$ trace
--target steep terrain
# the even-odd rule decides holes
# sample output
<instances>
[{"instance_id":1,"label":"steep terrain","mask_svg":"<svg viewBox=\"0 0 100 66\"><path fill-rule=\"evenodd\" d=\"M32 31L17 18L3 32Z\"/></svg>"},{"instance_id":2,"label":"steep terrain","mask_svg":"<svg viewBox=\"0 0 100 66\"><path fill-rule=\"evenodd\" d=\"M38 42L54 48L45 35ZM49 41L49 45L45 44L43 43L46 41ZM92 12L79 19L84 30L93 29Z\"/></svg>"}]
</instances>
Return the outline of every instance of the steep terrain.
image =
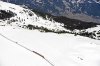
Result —
<instances>
[{"instance_id":1,"label":"steep terrain","mask_svg":"<svg viewBox=\"0 0 100 66\"><path fill-rule=\"evenodd\" d=\"M19 5L25 5L30 8L40 11L52 14L58 16L64 16L74 19L78 19L84 21L91 22L89 21L100 23L100 11L99 13L100 9L100 1L98 0L2 0L4 1L12 3Z\"/></svg>"},{"instance_id":2,"label":"steep terrain","mask_svg":"<svg viewBox=\"0 0 100 66\"><path fill-rule=\"evenodd\" d=\"M36 15L35 13L28 9L25 9L21 7L15 5L13 6L12 4L8 4L6 3L0 2L0 10L4 12L3 13L1 12L2 13L1 17L2 15L1 21L2 25L13 25L18 26L24 28L28 28L29 26L32 27L32 25L35 29L35 27L39 28L43 28L46 29L47 27L47 29L52 31L59 32L65 30L65 27L64 29L63 24L59 23L56 22L52 20L52 21L45 19L44 19L41 17ZM9 15L12 14L8 12L10 11L11 12L14 14L11 16ZM7 16L6 18L5 16L5 12ZM5 5L7 6L4 6Z\"/></svg>"}]
</instances>

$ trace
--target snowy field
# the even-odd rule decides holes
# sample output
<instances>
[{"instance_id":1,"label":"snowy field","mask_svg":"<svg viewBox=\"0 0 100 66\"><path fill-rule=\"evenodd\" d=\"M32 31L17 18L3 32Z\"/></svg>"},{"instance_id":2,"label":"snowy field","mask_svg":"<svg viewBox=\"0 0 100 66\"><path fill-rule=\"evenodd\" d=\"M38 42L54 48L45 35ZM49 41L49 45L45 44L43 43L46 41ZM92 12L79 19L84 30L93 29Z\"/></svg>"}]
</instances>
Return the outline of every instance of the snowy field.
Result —
<instances>
[{"instance_id":1,"label":"snowy field","mask_svg":"<svg viewBox=\"0 0 100 66\"><path fill-rule=\"evenodd\" d=\"M36 30L30 30L22 29L14 27L9 26L3 27L5 26L0 26L0 33L12 40L17 42L25 46L30 49L38 52L43 55L48 59L56 66L100 66L100 40L96 40L85 37L77 36L75 36L71 34L64 34L46 33L42 33ZM0 66L50 66L44 59L33 53L28 51L25 49L8 40L1 36L0 37Z\"/></svg>"}]
</instances>

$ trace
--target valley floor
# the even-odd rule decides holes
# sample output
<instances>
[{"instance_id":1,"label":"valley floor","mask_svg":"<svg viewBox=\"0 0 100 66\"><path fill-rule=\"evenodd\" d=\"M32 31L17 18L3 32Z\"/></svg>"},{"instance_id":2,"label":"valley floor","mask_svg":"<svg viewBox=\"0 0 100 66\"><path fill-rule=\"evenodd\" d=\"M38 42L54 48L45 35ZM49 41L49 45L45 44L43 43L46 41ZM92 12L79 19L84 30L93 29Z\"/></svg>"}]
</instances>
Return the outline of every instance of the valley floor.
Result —
<instances>
[{"instance_id":1,"label":"valley floor","mask_svg":"<svg viewBox=\"0 0 100 66\"><path fill-rule=\"evenodd\" d=\"M30 30L19 28L8 26L0 26L0 34L2 34L10 39L11 39L25 46L30 49L38 52L46 57L51 62L56 66L100 66L100 40L97 40L86 37L79 36L75 36L72 34L64 34L46 33L42 33L36 30ZM51 65L44 60L44 59L37 55L28 51L25 49L17 45L1 36L0 37L0 66L49 66Z\"/></svg>"}]
</instances>

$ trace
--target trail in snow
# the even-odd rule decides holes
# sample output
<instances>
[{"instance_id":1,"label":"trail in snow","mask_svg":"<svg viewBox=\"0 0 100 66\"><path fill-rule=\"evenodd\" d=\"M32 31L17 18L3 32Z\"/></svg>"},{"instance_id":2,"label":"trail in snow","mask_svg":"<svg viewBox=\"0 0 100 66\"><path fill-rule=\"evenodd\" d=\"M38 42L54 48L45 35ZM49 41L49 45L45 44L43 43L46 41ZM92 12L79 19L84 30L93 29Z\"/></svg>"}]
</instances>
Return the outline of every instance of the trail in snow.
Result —
<instances>
[{"instance_id":1,"label":"trail in snow","mask_svg":"<svg viewBox=\"0 0 100 66\"><path fill-rule=\"evenodd\" d=\"M50 62L47 58L44 58L46 57L41 54L35 51L31 50L28 48L22 45L17 42L12 40L0 33L1 36L8 40L12 42L25 49L31 52L36 54L37 55L41 57L45 60L52 66L54 66L54 64Z\"/></svg>"}]
</instances>

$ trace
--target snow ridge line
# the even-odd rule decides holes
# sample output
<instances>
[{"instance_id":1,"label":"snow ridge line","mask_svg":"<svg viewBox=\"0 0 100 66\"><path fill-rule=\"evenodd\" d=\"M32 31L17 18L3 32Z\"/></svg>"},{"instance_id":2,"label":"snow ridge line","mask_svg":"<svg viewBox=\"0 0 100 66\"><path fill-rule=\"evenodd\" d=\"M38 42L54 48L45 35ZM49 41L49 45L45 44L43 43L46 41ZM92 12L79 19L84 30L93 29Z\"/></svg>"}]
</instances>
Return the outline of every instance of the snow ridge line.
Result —
<instances>
[{"instance_id":1,"label":"snow ridge line","mask_svg":"<svg viewBox=\"0 0 100 66\"><path fill-rule=\"evenodd\" d=\"M46 61L52 66L56 66L52 63L46 58L41 54L35 51L31 50L28 48L22 45L17 42L12 40L0 33L0 37L1 36L9 41L14 43L23 48L33 53L34 53L42 58Z\"/></svg>"}]
</instances>

